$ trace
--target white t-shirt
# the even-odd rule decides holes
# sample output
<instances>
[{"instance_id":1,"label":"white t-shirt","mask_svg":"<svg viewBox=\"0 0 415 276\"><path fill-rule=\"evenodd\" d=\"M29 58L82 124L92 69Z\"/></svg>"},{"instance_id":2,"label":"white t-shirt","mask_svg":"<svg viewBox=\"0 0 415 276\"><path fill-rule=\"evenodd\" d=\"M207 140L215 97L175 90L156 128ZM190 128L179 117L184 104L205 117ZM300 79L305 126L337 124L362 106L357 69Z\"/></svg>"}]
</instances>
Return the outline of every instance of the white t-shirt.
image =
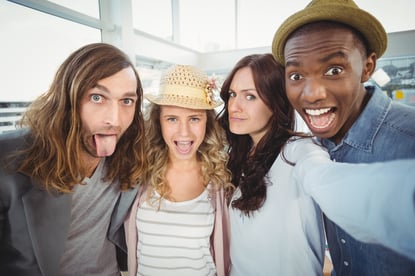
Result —
<instances>
[{"instance_id":1,"label":"white t-shirt","mask_svg":"<svg viewBox=\"0 0 415 276\"><path fill-rule=\"evenodd\" d=\"M232 276L271 275L287 275L291 276L300 275L322 275L322 271L324 259L324 247L325 243L321 211L310 196L305 193L301 186L296 183L292 175L293 167L284 161L280 153L275 161L268 174L270 184L267 189L267 197L263 206L249 217L244 215L240 210L229 207L230 212L231 238L231 246L230 250L232 263L231 272ZM302 151L297 148L312 143L311 139L301 139L287 144L284 150L284 155L287 160L293 161L298 160L300 156L294 156ZM234 194L233 200L241 196L238 188Z\"/></svg>"}]
</instances>

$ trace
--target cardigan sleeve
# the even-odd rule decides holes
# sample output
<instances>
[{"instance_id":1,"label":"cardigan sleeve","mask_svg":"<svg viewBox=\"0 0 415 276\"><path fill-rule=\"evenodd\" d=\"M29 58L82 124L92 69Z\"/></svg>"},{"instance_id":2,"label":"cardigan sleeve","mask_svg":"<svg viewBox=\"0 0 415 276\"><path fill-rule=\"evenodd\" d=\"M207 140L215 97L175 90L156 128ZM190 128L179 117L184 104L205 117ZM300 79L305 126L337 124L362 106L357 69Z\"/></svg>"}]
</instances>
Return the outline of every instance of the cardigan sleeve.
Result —
<instances>
[{"instance_id":1,"label":"cardigan sleeve","mask_svg":"<svg viewBox=\"0 0 415 276\"><path fill-rule=\"evenodd\" d=\"M215 223L212 235L212 243L211 245L217 273L217 276L228 276L230 271L230 239L229 218L228 209L225 198L223 188L222 190L217 191L214 197L215 215Z\"/></svg>"}]
</instances>

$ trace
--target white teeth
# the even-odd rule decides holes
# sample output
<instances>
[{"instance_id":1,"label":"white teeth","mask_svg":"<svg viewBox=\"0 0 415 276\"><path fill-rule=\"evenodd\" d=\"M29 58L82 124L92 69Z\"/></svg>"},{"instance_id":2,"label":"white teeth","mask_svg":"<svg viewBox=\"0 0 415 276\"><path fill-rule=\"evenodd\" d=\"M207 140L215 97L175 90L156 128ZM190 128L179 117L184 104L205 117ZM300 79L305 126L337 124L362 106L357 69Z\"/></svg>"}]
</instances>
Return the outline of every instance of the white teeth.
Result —
<instances>
[{"instance_id":1,"label":"white teeth","mask_svg":"<svg viewBox=\"0 0 415 276\"><path fill-rule=\"evenodd\" d=\"M331 108L325 108L321 109L305 109L305 112L309 115L316 116L321 115L328 112Z\"/></svg>"},{"instance_id":2,"label":"white teeth","mask_svg":"<svg viewBox=\"0 0 415 276\"><path fill-rule=\"evenodd\" d=\"M177 144L180 145L188 145L192 143L189 141L185 142L181 141L178 141Z\"/></svg>"}]
</instances>

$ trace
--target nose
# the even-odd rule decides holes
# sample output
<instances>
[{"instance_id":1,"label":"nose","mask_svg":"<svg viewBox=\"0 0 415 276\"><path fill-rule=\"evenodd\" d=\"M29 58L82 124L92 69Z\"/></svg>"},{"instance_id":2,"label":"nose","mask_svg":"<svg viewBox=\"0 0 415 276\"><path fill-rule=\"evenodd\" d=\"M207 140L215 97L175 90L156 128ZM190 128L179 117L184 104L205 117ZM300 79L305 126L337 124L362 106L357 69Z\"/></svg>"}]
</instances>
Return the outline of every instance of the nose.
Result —
<instances>
[{"instance_id":1,"label":"nose","mask_svg":"<svg viewBox=\"0 0 415 276\"><path fill-rule=\"evenodd\" d=\"M308 102L312 103L320 101L326 98L327 95L325 86L319 81L314 79L307 79L307 80L303 89L303 99L307 101Z\"/></svg>"},{"instance_id":2,"label":"nose","mask_svg":"<svg viewBox=\"0 0 415 276\"><path fill-rule=\"evenodd\" d=\"M181 136L187 136L189 133L190 125L189 127L189 122L185 121L182 121L179 125L179 132Z\"/></svg>"},{"instance_id":3,"label":"nose","mask_svg":"<svg viewBox=\"0 0 415 276\"><path fill-rule=\"evenodd\" d=\"M240 97L236 96L236 97L229 98L228 103L228 113L236 112L241 110L241 106L239 100L240 102Z\"/></svg>"},{"instance_id":4,"label":"nose","mask_svg":"<svg viewBox=\"0 0 415 276\"><path fill-rule=\"evenodd\" d=\"M105 123L106 125L119 126L120 122L120 108L117 102L110 102L112 103L108 103L107 107L104 112L104 117Z\"/></svg>"}]
</instances>

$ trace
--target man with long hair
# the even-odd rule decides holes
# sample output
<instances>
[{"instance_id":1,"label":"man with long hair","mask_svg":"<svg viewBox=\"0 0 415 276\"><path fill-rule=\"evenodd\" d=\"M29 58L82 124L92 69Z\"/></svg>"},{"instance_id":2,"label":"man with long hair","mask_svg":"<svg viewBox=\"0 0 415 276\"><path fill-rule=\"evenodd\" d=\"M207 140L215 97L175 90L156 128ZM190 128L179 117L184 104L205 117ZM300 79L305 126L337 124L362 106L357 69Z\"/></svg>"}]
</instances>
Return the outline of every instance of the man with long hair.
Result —
<instances>
[{"instance_id":1,"label":"man with long hair","mask_svg":"<svg viewBox=\"0 0 415 276\"><path fill-rule=\"evenodd\" d=\"M125 238L118 229L122 226L125 215L137 192L135 188L145 167L143 119L141 110L142 88L140 79L128 57L116 47L102 43L94 43L80 48L71 54L59 68L48 91L32 102L21 121L22 128L0 136L0 275L119 275L125 260Z\"/></svg>"}]
</instances>

